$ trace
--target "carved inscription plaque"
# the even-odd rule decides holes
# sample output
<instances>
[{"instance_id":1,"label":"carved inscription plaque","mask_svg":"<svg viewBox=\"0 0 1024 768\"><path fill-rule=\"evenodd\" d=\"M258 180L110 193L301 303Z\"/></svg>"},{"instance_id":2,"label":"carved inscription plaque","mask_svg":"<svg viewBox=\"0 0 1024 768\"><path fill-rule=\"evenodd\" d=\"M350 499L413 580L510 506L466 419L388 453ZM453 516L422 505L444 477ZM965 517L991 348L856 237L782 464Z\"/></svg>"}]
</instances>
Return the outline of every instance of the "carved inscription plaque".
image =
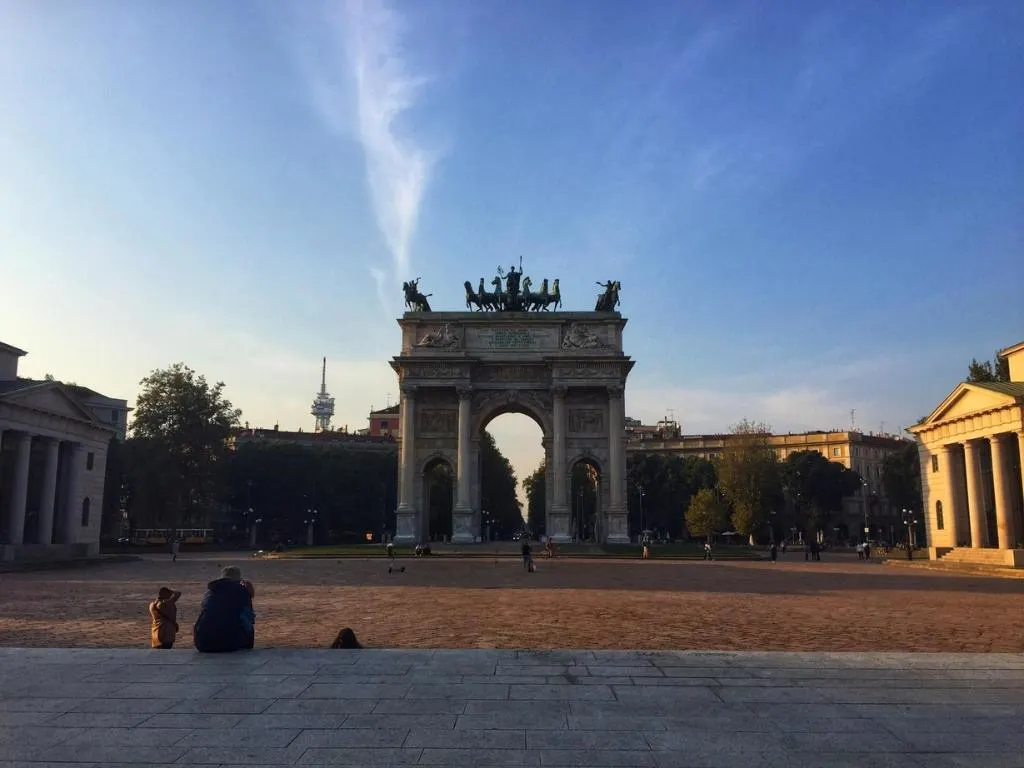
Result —
<instances>
[{"instance_id":1,"label":"carved inscription plaque","mask_svg":"<svg viewBox=\"0 0 1024 768\"><path fill-rule=\"evenodd\" d=\"M597 409L571 409L568 414L569 420L569 430L572 433L583 434L601 434L604 430L604 414L603 410Z\"/></svg>"},{"instance_id":2,"label":"carved inscription plaque","mask_svg":"<svg viewBox=\"0 0 1024 768\"><path fill-rule=\"evenodd\" d=\"M422 433L439 434L454 434L457 430L457 412L453 410L436 410L424 409L419 411L419 429Z\"/></svg>"},{"instance_id":3,"label":"carved inscription plaque","mask_svg":"<svg viewBox=\"0 0 1024 768\"><path fill-rule=\"evenodd\" d=\"M467 347L491 350L529 350L556 349L558 345L558 328L533 328L522 326L502 326L491 328L477 328L469 329L467 333Z\"/></svg>"}]
</instances>

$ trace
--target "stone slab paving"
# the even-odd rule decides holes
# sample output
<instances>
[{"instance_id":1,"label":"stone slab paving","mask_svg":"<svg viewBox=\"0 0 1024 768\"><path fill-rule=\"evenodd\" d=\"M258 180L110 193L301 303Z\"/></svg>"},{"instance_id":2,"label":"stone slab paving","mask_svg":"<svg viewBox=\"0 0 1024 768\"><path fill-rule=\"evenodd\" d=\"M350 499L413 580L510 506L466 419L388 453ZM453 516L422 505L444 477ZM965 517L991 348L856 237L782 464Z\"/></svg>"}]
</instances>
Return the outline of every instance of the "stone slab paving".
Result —
<instances>
[{"instance_id":1,"label":"stone slab paving","mask_svg":"<svg viewBox=\"0 0 1024 768\"><path fill-rule=\"evenodd\" d=\"M1024 768L1024 655L540 651L262 650L224 656L203 656L184 650L0 649L0 768L56 766L224 766L339 765L362 766L615 766L654 768L901 766Z\"/></svg>"}]
</instances>

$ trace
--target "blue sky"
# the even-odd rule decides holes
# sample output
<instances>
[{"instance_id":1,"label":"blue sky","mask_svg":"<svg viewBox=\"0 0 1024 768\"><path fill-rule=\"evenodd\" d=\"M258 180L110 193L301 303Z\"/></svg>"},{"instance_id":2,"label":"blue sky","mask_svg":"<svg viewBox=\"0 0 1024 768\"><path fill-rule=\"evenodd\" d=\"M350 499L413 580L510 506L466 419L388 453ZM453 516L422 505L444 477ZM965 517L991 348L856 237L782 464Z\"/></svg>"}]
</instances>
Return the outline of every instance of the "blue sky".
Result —
<instances>
[{"instance_id":1,"label":"blue sky","mask_svg":"<svg viewBox=\"0 0 1024 768\"><path fill-rule=\"evenodd\" d=\"M864 430L895 430L926 414L964 375L968 359L1024 339L1024 103L1022 99L1024 5L1013 2L501 2L156 3L0 0L0 339L29 350L22 373L56 375L131 399L146 372L181 359L227 387L252 424L308 428L321 355L329 357L329 388L338 400L337 423L362 427L368 410L398 390L386 360L397 351L401 280L420 275L435 308L462 308L462 285L519 259L535 279L559 277L567 309L591 309L598 279L620 279L627 349L638 362L626 391L629 414L653 421L672 408L687 432L723 431L741 418L762 419L780 431L848 426L850 408ZM521 417L501 417L493 429L523 475L540 459L539 430Z\"/></svg>"}]
</instances>

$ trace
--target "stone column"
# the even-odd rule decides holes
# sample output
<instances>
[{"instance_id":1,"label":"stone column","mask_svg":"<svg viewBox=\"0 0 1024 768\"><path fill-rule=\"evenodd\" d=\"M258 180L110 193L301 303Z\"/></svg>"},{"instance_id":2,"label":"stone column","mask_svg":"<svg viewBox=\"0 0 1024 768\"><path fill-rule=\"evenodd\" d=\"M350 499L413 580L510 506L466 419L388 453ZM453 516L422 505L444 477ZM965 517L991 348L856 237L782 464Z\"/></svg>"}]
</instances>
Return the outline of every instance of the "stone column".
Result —
<instances>
[{"instance_id":1,"label":"stone column","mask_svg":"<svg viewBox=\"0 0 1024 768\"><path fill-rule=\"evenodd\" d=\"M84 449L82 443L72 443L68 456L67 493L64 503L63 515L60 520L59 529L60 543L69 544L77 543L80 525L81 499L80 487L84 456Z\"/></svg>"},{"instance_id":2,"label":"stone column","mask_svg":"<svg viewBox=\"0 0 1024 768\"><path fill-rule=\"evenodd\" d=\"M626 483L626 463L624 447L624 421L625 415L623 390L621 386L608 387L609 421L608 430L609 450L609 465L608 469L609 487L609 507L606 515L605 540L611 543L629 543L624 492Z\"/></svg>"},{"instance_id":3,"label":"stone column","mask_svg":"<svg viewBox=\"0 0 1024 768\"><path fill-rule=\"evenodd\" d=\"M8 543L16 546L23 544L28 492L29 467L30 463L32 435L26 433L19 433L16 439L15 464L9 503L7 523Z\"/></svg>"},{"instance_id":4,"label":"stone column","mask_svg":"<svg viewBox=\"0 0 1024 768\"><path fill-rule=\"evenodd\" d=\"M547 532L558 542L566 542L571 540L571 534L569 530L569 509L567 497L567 485L568 471L566 465L566 436L567 430L565 400L567 393L567 387L555 387L551 390L553 407L552 414L552 437L551 464L548 470L552 473L551 480L552 498L549 505L551 517L546 523Z\"/></svg>"},{"instance_id":5,"label":"stone column","mask_svg":"<svg viewBox=\"0 0 1024 768\"><path fill-rule=\"evenodd\" d=\"M954 482L955 456L955 443L941 446L940 471L944 473L943 478L943 495L941 499L943 505L944 529L941 535L949 537L951 547L957 547L959 519L961 512L957 507ZM935 517L935 505L932 501L930 514ZM922 473L931 468L922 463ZM936 546L938 542L930 539L930 546Z\"/></svg>"},{"instance_id":6,"label":"stone column","mask_svg":"<svg viewBox=\"0 0 1024 768\"><path fill-rule=\"evenodd\" d=\"M395 542L402 544L416 544L419 536L417 511L415 504L415 466L416 462L415 445L415 386L403 385L401 391L400 416L400 431L401 441L399 463L399 478L398 489L399 503L396 512L396 527Z\"/></svg>"},{"instance_id":7,"label":"stone column","mask_svg":"<svg viewBox=\"0 0 1024 768\"><path fill-rule=\"evenodd\" d=\"M456 500L453 510L452 543L471 543L475 541L475 534L473 528L473 512L470 494L472 423L472 389L468 387L457 387L459 405L458 414L458 437L456 479Z\"/></svg>"},{"instance_id":8,"label":"stone column","mask_svg":"<svg viewBox=\"0 0 1024 768\"><path fill-rule=\"evenodd\" d=\"M53 525L55 510L55 500L58 475L60 441L53 439L48 439L46 445L46 453L42 494L38 523L37 536L36 540L38 544L49 545L53 542Z\"/></svg>"},{"instance_id":9,"label":"stone column","mask_svg":"<svg viewBox=\"0 0 1024 768\"><path fill-rule=\"evenodd\" d=\"M1008 483L1009 454L1002 435L996 435L989 438L992 456L993 485L996 513L998 549L1013 549L1013 543L1012 506L1013 502Z\"/></svg>"},{"instance_id":10,"label":"stone column","mask_svg":"<svg viewBox=\"0 0 1024 768\"><path fill-rule=\"evenodd\" d=\"M976 441L967 440L964 445L967 486L968 508L970 520L971 542L972 548L984 548L987 544L987 528L984 510L984 499L981 481L981 474L979 465L980 457Z\"/></svg>"},{"instance_id":11,"label":"stone column","mask_svg":"<svg viewBox=\"0 0 1024 768\"><path fill-rule=\"evenodd\" d=\"M1022 486L1022 499L1024 499L1024 431L1017 434L1019 450L1020 476L1017 480ZM1024 529L1018 529L1015 521L1013 535L1015 540L1014 545L1024 537Z\"/></svg>"}]
</instances>

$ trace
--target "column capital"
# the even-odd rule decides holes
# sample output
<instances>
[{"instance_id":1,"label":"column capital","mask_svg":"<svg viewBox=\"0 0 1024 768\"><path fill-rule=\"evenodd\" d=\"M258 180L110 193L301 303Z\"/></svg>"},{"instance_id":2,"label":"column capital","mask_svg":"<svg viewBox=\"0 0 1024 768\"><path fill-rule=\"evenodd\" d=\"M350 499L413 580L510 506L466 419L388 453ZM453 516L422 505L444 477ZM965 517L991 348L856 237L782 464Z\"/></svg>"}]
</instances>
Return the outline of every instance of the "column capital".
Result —
<instances>
[{"instance_id":1,"label":"column capital","mask_svg":"<svg viewBox=\"0 0 1024 768\"><path fill-rule=\"evenodd\" d=\"M563 398L567 395L568 387L564 385L556 385L551 387L550 391L553 397L557 399L559 398Z\"/></svg>"},{"instance_id":2,"label":"column capital","mask_svg":"<svg viewBox=\"0 0 1024 768\"><path fill-rule=\"evenodd\" d=\"M624 387L619 384L613 384L606 387L609 398L622 398L624 391Z\"/></svg>"},{"instance_id":3,"label":"column capital","mask_svg":"<svg viewBox=\"0 0 1024 768\"><path fill-rule=\"evenodd\" d=\"M472 396L474 391L471 385L459 385L455 388L460 401L468 401Z\"/></svg>"},{"instance_id":4,"label":"column capital","mask_svg":"<svg viewBox=\"0 0 1024 768\"><path fill-rule=\"evenodd\" d=\"M418 385L412 384L402 383L400 386L401 394L407 398L414 398L418 389Z\"/></svg>"},{"instance_id":5,"label":"column capital","mask_svg":"<svg viewBox=\"0 0 1024 768\"><path fill-rule=\"evenodd\" d=\"M20 446L26 444L30 444L34 436L32 433L24 432L15 432L15 438L16 444Z\"/></svg>"}]
</instances>

